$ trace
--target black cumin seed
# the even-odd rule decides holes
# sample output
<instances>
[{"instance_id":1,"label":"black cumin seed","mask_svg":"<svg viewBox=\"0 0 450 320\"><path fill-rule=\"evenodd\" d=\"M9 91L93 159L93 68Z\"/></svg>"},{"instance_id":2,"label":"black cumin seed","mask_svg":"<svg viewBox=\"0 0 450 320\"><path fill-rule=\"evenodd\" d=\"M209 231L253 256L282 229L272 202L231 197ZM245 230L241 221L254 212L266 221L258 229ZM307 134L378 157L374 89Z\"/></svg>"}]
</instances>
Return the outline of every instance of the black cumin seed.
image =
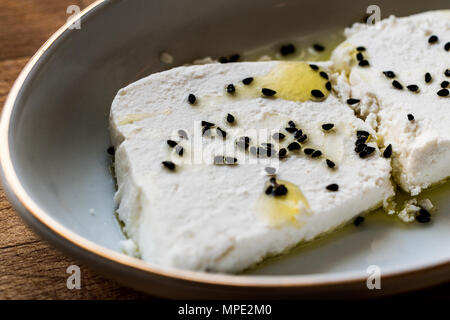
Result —
<instances>
[{"instance_id":1,"label":"black cumin seed","mask_svg":"<svg viewBox=\"0 0 450 320\"><path fill-rule=\"evenodd\" d=\"M324 96L324 94L322 93L323 92L317 89L315 89L311 91L312 96L314 96L316 98L323 98Z\"/></svg>"},{"instance_id":2,"label":"black cumin seed","mask_svg":"<svg viewBox=\"0 0 450 320\"><path fill-rule=\"evenodd\" d=\"M248 85L252 83L253 79L253 77L248 77L244 79L243 78L242 82L244 85Z\"/></svg>"},{"instance_id":3,"label":"black cumin seed","mask_svg":"<svg viewBox=\"0 0 450 320\"><path fill-rule=\"evenodd\" d=\"M250 143L251 139L250 138L246 136L243 136L238 139L247 143Z\"/></svg>"},{"instance_id":4,"label":"black cumin seed","mask_svg":"<svg viewBox=\"0 0 450 320\"><path fill-rule=\"evenodd\" d=\"M235 86L233 84L229 84L226 89L228 93L232 94L233 93L235 92Z\"/></svg>"},{"instance_id":5,"label":"black cumin seed","mask_svg":"<svg viewBox=\"0 0 450 320\"><path fill-rule=\"evenodd\" d=\"M273 139L277 140L281 140L285 138L285 135L282 133L274 133L272 136Z\"/></svg>"},{"instance_id":6,"label":"black cumin seed","mask_svg":"<svg viewBox=\"0 0 450 320\"><path fill-rule=\"evenodd\" d=\"M162 165L165 167L170 170L175 170L175 164L173 162L169 161L164 161L163 160Z\"/></svg>"},{"instance_id":7,"label":"black cumin seed","mask_svg":"<svg viewBox=\"0 0 450 320\"><path fill-rule=\"evenodd\" d=\"M428 43L432 44L437 42L438 41L438 37L435 35L433 35L428 38Z\"/></svg>"},{"instance_id":8,"label":"black cumin seed","mask_svg":"<svg viewBox=\"0 0 450 320\"><path fill-rule=\"evenodd\" d=\"M419 213L415 218L417 222L422 223L427 223L431 221L431 216L427 211L427 214L423 214L421 213L423 209L422 208L419 212Z\"/></svg>"},{"instance_id":9,"label":"black cumin seed","mask_svg":"<svg viewBox=\"0 0 450 320\"><path fill-rule=\"evenodd\" d=\"M317 65L313 64L309 64L310 68L315 71L319 70L319 67Z\"/></svg>"},{"instance_id":10,"label":"black cumin seed","mask_svg":"<svg viewBox=\"0 0 450 320\"><path fill-rule=\"evenodd\" d=\"M296 126L295 122L291 120L288 122L289 127L295 128Z\"/></svg>"},{"instance_id":11,"label":"black cumin seed","mask_svg":"<svg viewBox=\"0 0 450 320\"><path fill-rule=\"evenodd\" d=\"M409 121L413 121L414 120L414 116L412 114L408 114L407 117Z\"/></svg>"},{"instance_id":12,"label":"black cumin seed","mask_svg":"<svg viewBox=\"0 0 450 320\"><path fill-rule=\"evenodd\" d=\"M248 143L243 140L238 140L240 141L236 141L236 144L239 148L246 149L249 147L249 143Z\"/></svg>"},{"instance_id":13,"label":"black cumin seed","mask_svg":"<svg viewBox=\"0 0 450 320\"><path fill-rule=\"evenodd\" d=\"M360 61L364 60L364 56L363 55L360 51L358 54L357 52L356 58L359 62Z\"/></svg>"},{"instance_id":14,"label":"black cumin seed","mask_svg":"<svg viewBox=\"0 0 450 320\"><path fill-rule=\"evenodd\" d=\"M356 145L355 150L355 152L359 154L359 153L363 152L364 148L368 145L364 144L359 144L361 145Z\"/></svg>"},{"instance_id":15,"label":"black cumin seed","mask_svg":"<svg viewBox=\"0 0 450 320\"><path fill-rule=\"evenodd\" d=\"M230 165L238 164L236 163L238 162L237 158L226 156L228 157L224 157L225 163L225 164Z\"/></svg>"},{"instance_id":16,"label":"black cumin seed","mask_svg":"<svg viewBox=\"0 0 450 320\"><path fill-rule=\"evenodd\" d=\"M329 77L326 72L322 71L318 74L321 76L321 77L327 80L329 79Z\"/></svg>"},{"instance_id":17,"label":"black cumin seed","mask_svg":"<svg viewBox=\"0 0 450 320\"><path fill-rule=\"evenodd\" d=\"M234 54L229 57L229 62L236 62L240 59L240 55L238 54Z\"/></svg>"},{"instance_id":18,"label":"black cumin seed","mask_svg":"<svg viewBox=\"0 0 450 320\"><path fill-rule=\"evenodd\" d=\"M365 218L361 216L359 216L355 218L354 223L355 226L359 226L363 221L364 223Z\"/></svg>"},{"instance_id":19,"label":"black cumin seed","mask_svg":"<svg viewBox=\"0 0 450 320\"><path fill-rule=\"evenodd\" d=\"M234 123L235 119L236 118L232 115L228 113L226 119L227 122L230 123Z\"/></svg>"},{"instance_id":20,"label":"black cumin seed","mask_svg":"<svg viewBox=\"0 0 450 320\"><path fill-rule=\"evenodd\" d=\"M402 90L403 88L403 87L400 82L399 82L396 80L395 79L392 83L393 87L397 89Z\"/></svg>"},{"instance_id":21,"label":"black cumin seed","mask_svg":"<svg viewBox=\"0 0 450 320\"><path fill-rule=\"evenodd\" d=\"M346 100L347 104L352 105L353 105L360 102L360 99L357 99L351 98Z\"/></svg>"},{"instance_id":22,"label":"black cumin seed","mask_svg":"<svg viewBox=\"0 0 450 320\"><path fill-rule=\"evenodd\" d=\"M206 127L209 128L214 126L214 124L207 121L201 121L201 125L202 127Z\"/></svg>"},{"instance_id":23,"label":"black cumin seed","mask_svg":"<svg viewBox=\"0 0 450 320\"><path fill-rule=\"evenodd\" d=\"M296 50L294 45L292 44L287 44L282 46L281 45L280 51L281 55L286 56L286 55L294 53L295 51Z\"/></svg>"},{"instance_id":24,"label":"black cumin seed","mask_svg":"<svg viewBox=\"0 0 450 320\"><path fill-rule=\"evenodd\" d=\"M335 167L335 163L332 161L328 159L326 159L326 163L329 168L333 168Z\"/></svg>"},{"instance_id":25,"label":"black cumin seed","mask_svg":"<svg viewBox=\"0 0 450 320\"><path fill-rule=\"evenodd\" d=\"M312 158L316 158L321 156L322 154L323 153L319 150L317 150L313 152L311 156Z\"/></svg>"},{"instance_id":26,"label":"black cumin seed","mask_svg":"<svg viewBox=\"0 0 450 320\"><path fill-rule=\"evenodd\" d=\"M370 64L368 60L363 60L359 61L358 65L361 67L365 67L370 65Z\"/></svg>"},{"instance_id":27,"label":"black cumin seed","mask_svg":"<svg viewBox=\"0 0 450 320\"><path fill-rule=\"evenodd\" d=\"M301 137L303 134L302 130L300 129L296 131L294 135L294 139L295 137L296 139Z\"/></svg>"},{"instance_id":28,"label":"black cumin seed","mask_svg":"<svg viewBox=\"0 0 450 320\"><path fill-rule=\"evenodd\" d=\"M314 51L315 49L317 52L321 52L325 50L325 47L323 45L319 44L313 44Z\"/></svg>"},{"instance_id":29,"label":"black cumin seed","mask_svg":"<svg viewBox=\"0 0 450 320\"><path fill-rule=\"evenodd\" d=\"M279 158L282 158L286 157L287 153L287 150L285 148L281 148L278 153Z\"/></svg>"},{"instance_id":30,"label":"black cumin seed","mask_svg":"<svg viewBox=\"0 0 450 320\"><path fill-rule=\"evenodd\" d=\"M392 154L392 146L390 143L386 148L383 153L383 157L386 158L390 158Z\"/></svg>"},{"instance_id":31,"label":"black cumin seed","mask_svg":"<svg viewBox=\"0 0 450 320\"><path fill-rule=\"evenodd\" d=\"M335 125L331 123L327 123L322 125L322 129L326 131L331 130L334 126Z\"/></svg>"},{"instance_id":32,"label":"black cumin seed","mask_svg":"<svg viewBox=\"0 0 450 320\"><path fill-rule=\"evenodd\" d=\"M113 146L111 146L107 148L107 152L109 155L113 155L115 154L115 150Z\"/></svg>"},{"instance_id":33,"label":"black cumin seed","mask_svg":"<svg viewBox=\"0 0 450 320\"><path fill-rule=\"evenodd\" d=\"M263 88L262 90L262 94L266 96L270 97L276 94L276 91L268 88Z\"/></svg>"},{"instance_id":34,"label":"black cumin seed","mask_svg":"<svg viewBox=\"0 0 450 320\"><path fill-rule=\"evenodd\" d=\"M283 196L287 194L288 193L288 189L282 184L280 184L275 187L273 191L274 196Z\"/></svg>"},{"instance_id":35,"label":"black cumin seed","mask_svg":"<svg viewBox=\"0 0 450 320\"><path fill-rule=\"evenodd\" d=\"M288 127L284 129L286 130L286 131L290 133L295 133L298 129L294 127Z\"/></svg>"},{"instance_id":36,"label":"black cumin seed","mask_svg":"<svg viewBox=\"0 0 450 320\"><path fill-rule=\"evenodd\" d=\"M425 209L421 208L419 211L419 214L427 217L431 217L431 214Z\"/></svg>"},{"instance_id":37,"label":"black cumin seed","mask_svg":"<svg viewBox=\"0 0 450 320\"><path fill-rule=\"evenodd\" d=\"M300 150L301 148L300 144L296 142L293 142L291 143L287 146L287 149L290 151Z\"/></svg>"},{"instance_id":38,"label":"black cumin seed","mask_svg":"<svg viewBox=\"0 0 450 320\"><path fill-rule=\"evenodd\" d=\"M327 81L325 85L326 89L329 91L331 91L332 87L331 82L329 81Z\"/></svg>"},{"instance_id":39,"label":"black cumin seed","mask_svg":"<svg viewBox=\"0 0 450 320\"><path fill-rule=\"evenodd\" d=\"M366 50L366 48L362 46L359 46L355 49L358 51L362 52Z\"/></svg>"},{"instance_id":40,"label":"black cumin seed","mask_svg":"<svg viewBox=\"0 0 450 320\"><path fill-rule=\"evenodd\" d=\"M181 146L176 146L175 150L176 152L179 156L183 156L184 152L184 148Z\"/></svg>"},{"instance_id":41,"label":"black cumin seed","mask_svg":"<svg viewBox=\"0 0 450 320\"><path fill-rule=\"evenodd\" d=\"M450 77L450 69L446 69L444 73L444 74L446 77Z\"/></svg>"},{"instance_id":42,"label":"black cumin seed","mask_svg":"<svg viewBox=\"0 0 450 320\"><path fill-rule=\"evenodd\" d=\"M305 150L304 148L304 153L307 155L311 155L315 150L310 148L306 148Z\"/></svg>"},{"instance_id":43,"label":"black cumin seed","mask_svg":"<svg viewBox=\"0 0 450 320\"><path fill-rule=\"evenodd\" d=\"M219 127L217 127L216 130L217 134L223 138L224 139L225 139L227 134L224 130Z\"/></svg>"},{"instance_id":44,"label":"black cumin seed","mask_svg":"<svg viewBox=\"0 0 450 320\"><path fill-rule=\"evenodd\" d=\"M266 167L265 169L266 173L270 175L274 175L276 173L276 169L272 167Z\"/></svg>"},{"instance_id":45,"label":"black cumin seed","mask_svg":"<svg viewBox=\"0 0 450 320\"><path fill-rule=\"evenodd\" d=\"M424 77L426 83L428 83L432 81L432 77L430 73L426 73Z\"/></svg>"},{"instance_id":46,"label":"black cumin seed","mask_svg":"<svg viewBox=\"0 0 450 320\"><path fill-rule=\"evenodd\" d=\"M177 142L172 140L167 140L167 144L171 147L173 148L174 147L177 145Z\"/></svg>"},{"instance_id":47,"label":"black cumin seed","mask_svg":"<svg viewBox=\"0 0 450 320\"><path fill-rule=\"evenodd\" d=\"M364 137L362 136L358 138L357 139L355 143L356 146L362 145L366 143L367 139L367 137Z\"/></svg>"},{"instance_id":48,"label":"black cumin seed","mask_svg":"<svg viewBox=\"0 0 450 320\"><path fill-rule=\"evenodd\" d=\"M358 130L356 133L356 134L358 138L363 137L365 137L367 139L370 135L370 133L366 131L362 130Z\"/></svg>"},{"instance_id":49,"label":"black cumin seed","mask_svg":"<svg viewBox=\"0 0 450 320\"><path fill-rule=\"evenodd\" d=\"M450 42L447 42L444 47L444 48L446 51L450 51Z\"/></svg>"},{"instance_id":50,"label":"black cumin seed","mask_svg":"<svg viewBox=\"0 0 450 320\"><path fill-rule=\"evenodd\" d=\"M268 195L272 194L273 190L273 186L271 184L270 187L269 185L265 191L266 195Z\"/></svg>"},{"instance_id":51,"label":"black cumin seed","mask_svg":"<svg viewBox=\"0 0 450 320\"><path fill-rule=\"evenodd\" d=\"M442 89L438 91L437 94L439 96L444 97L449 95L449 90L447 89Z\"/></svg>"},{"instance_id":52,"label":"black cumin seed","mask_svg":"<svg viewBox=\"0 0 450 320\"><path fill-rule=\"evenodd\" d=\"M417 92L419 88L417 85L411 84L413 85L409 85L408 84L407 89L413 92Z\"/></svg>"},{"instance_id":53,"label":"black cumin seed","mask_svg":"<svg viewBox=\"0 0 450 320\"><path fill-rule=\"evenodd\" d=\"M196 96L193 94L189 94L188 98L188 102L191 104L195 104L196 100Z\"/></svg>"},{"instance_id":54,"label":"black cumin seed","mask_svg":"<svg viewBox=\"0 0 450 320\"><path fill-rule=\"evenodd\" d=\"M396 75L395 74L393 71L383 71L383 74L388 78L395 78Z\"/></svg>"},{"instance_id":55,"label":"black cumin seed","mask_svg":"<svg viewBox=\"0 0 450 320\"><path fill-rule=\"evenodd\" d=\"M267 148L272 149L274 148L274 145L271 143L261 143L262 146Z\"/></svg>"},{"instance_id":56,"label":"black cumin seed","mask_svg":"<svg viewBox=\"0 0 450 320\"><path fill-rule=\"evenodd\" d=\"M327 190L335 192L339 190L339 186L336 184L331 184L326 187Z\"/></svg>"},{"instance_id":57,"label":"black cumin seed","mask_svg":"<svg viewBox=\"0 0 450 320\"><path fill-rule=\"evenodd\" d=\"M449 84L449 81L445 81L441 82L441 88L445 88L449 86L450 82Z\"/></svg>"},{"instance_id":58,"label":"black cumin seed","mask_svg":"<svg viewBox=\"0 0 450 320\"><path fill-rule=\"evenodd\" d=\"M307 135L305 134L301 135L298 139L297 137L297 141L301 143L305 141L307 139Z\"/></svg>"},{"instance_id":59,"label":"black cumin seed","mask_svg":"<svg viewBox=\"0 0 450 320\"><path fill-rule=\"evenodd\" d=\"M372 154L375 150L375 148L370 146L366 146L363 151L366 152L367 156L368 155Z\"/></svg>"},{"instance_id":60,"label":"black cumin seed","mask_svg":"<svg viewBox=\"0 0 450 320\"><path fill-rule=\"evenodd\" d=\"M179 137L184 139L188 139L188 135L186 131L182 129L181 129L177 131L179 132L178 133Z\"/></svg>"},{"instance_id":61,"label":"black cumin seed","mask_svg":"<svg viewBox=\"0 0 450 320\"><path fill-rule=\"evenodd\" d=\"M202 135L205 136L210 136L211 134L211 127L203 127L202 130Z\"/></svg>"},{"instance_id":62,"label":"black cumin seed","mask_svg":"<svg viewBox=\"0 0 450 320\"><path fill-rule=\"evenodd\" d=\"M225 57L220 57L219 60L220 63L225 64L223 63L228 63L229 62L227 58Z\"/></svg>"},{"instance_id":63,"label":"black cumin seed","mask_svg":"<svg viewBox=\"0 0 450 320\"><path fill-rule=\"evenodd\" d=\"M271 177L269 180L270 183L275 186L277 185L277 182L275 177Z\"/></svg>"}]
</instances>

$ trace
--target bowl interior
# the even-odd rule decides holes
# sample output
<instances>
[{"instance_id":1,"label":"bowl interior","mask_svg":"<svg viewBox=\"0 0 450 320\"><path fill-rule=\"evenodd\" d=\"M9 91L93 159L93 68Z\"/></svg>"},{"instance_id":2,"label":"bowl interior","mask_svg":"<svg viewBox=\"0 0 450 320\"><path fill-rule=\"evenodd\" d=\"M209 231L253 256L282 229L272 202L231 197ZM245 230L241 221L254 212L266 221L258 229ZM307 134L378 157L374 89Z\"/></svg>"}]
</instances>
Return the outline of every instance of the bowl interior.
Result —
<instances>
[{"instance_id":1,"label":"bowl interior","mask_svg":"<svg viewBox=\"0 0 450 320\"><path fill-rule=\"evenodd\" d=\"M168 68L159 60L160 52L167 51L174 56L176 66L207 56L217 57L263 46L276 41L293 39L303 35L340 29L362 19L372 1L274 1L270 0L246 1L229 0L201 1L154 1L134 0L105 2L82 18L80 30L67 30L45 53L30 73L17 98L11 120L9 140L14 167L25 189L42 209L47 211L56 221L84 237L110 249L119 250L119 240L123 238L114 215L114 184L108 169L110 159L105 150L109 147L108 119L110 104L118 89L144 76ZM250 272L257 274L301 274L364 270L370 263L394 270L450 259L449 249L442 253L442 244L450 242L450 216L444 214L450 209L449 201L450 189L446 188L431 195L436 199L441 212L431 226L407 228L375 216L363 228L337 234L330 239L308 246L280 259L274 259ZM378 1L383 18L391 14L404 15L448 6L447 1L430 0L426 2L396 1Z\"/></svg>"}]
</instances>

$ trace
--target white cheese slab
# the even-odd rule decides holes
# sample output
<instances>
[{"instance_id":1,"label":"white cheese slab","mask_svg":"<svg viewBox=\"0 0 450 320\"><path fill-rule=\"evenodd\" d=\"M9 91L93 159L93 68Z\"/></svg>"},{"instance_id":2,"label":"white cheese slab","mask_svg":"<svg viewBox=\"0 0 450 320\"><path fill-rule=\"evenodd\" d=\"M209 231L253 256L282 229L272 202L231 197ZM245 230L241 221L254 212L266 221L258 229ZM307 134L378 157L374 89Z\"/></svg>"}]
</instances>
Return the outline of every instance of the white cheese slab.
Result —
<instances>
[{"instance_id":1,"label":"white cheese slab","mask_svg":"<svg viewBox=\"0 0 450 320\"><path fill-rule=\"evenodd\" d=\"M384 139L384 146L392 145L394 154L393 167L395 179L403 189L414 195L419 194L423 189L443 180L450 176L450 97L442 97L437 95L443 81L450 81L450 77L444 74L446 69L450 69L450 52L445 50L445 44L450 41L450 10L424 12L423 13L402 18L392 16L371 26L357 23L345 31L347 39L333 52L332 58L338 70L345 70L350 85L347 94L356 99L361 99L361 104L354 104L355 110L377 126L379 135ZM357 46L363 46L366 50L362 54L371 64L367 67L361 67L355 59ZM393 79L403 85L403 90L395 89L392 84ZM382 71L394 71L396 78L387 78ZM419 89L416 93L407 89L407 85L417 85ZM429 84L425 82L425 73L430 73L433 79ZM430 44L428 40L433 35L437 35L438 41ZM414 115L414 121L408 120L408 114Z\"/></svg>"},{"instance_id":2,"label":"white cheese slab","mask_svg":"<svg viewBox=\"0 0 450 320\"><path fill-rule=\"evenodd\" d=\"M279 254L303 241L307 241L333 230L364 212L376 207L394 194L390 181L390 161L381 157L378 149L369 157L361 159L355 151L356 130L366 130L376 139L376 133L363 121L355 117L353 111L332 95L322 102L309 101L301 102L247 95L240 96L242 78L265 76L283 64L275 61L207 65L182 67L151 75L120 90L113 101L110 116L111 136L116 149L115 164L118 186L115 197L119 217L125 224L124 230L137 245L143 260L163 266L220 272L238 272L261 261L268 256ZM232 130L247 132L256 129L278 130L287 126L288 120L293 120L309 137L303 148L313 147L322 151L324 156L314 159L300 151L277 163L265 158L259 163L249 161L257 159L243 152L237 153L238 166L220 166L211 164L214 154L223 153L224 145L233 147L235 138L243 134ZM306 198L309 209L299 202L299 214L295 216L302 226L287 222L275 225L257 210L258 199L264 194L265 186L269 178L264 169L270 161L277 169L277 178L288 181L298 187ZM197 151L193 146L199 135L202 120L214 123L228 132L226 141L216 136L201 140L202 150L211 150L200 164L191 155ZM166 143L166 139L174 139L186 149L183 157L178 157ZM172 172L161 165L167 159L177 163L176 170ZM231 98L224 88L231 83L236 84L236 94ZM321 129L323 123L332 123L336 126L328 134ZM225 117L230 112L236 119L235 125L226 124ZM179 138L177 132L180 128L189 133L189 140ZM187 103L187 96L193 92L198 99L194 105ZM326 157L335 162L337 167L331 170L325 163ZM336 193L325 188L334 183L340 186ZM320 66L326 71L331 65L327 63Z\"/></svg>"}]
</instances>

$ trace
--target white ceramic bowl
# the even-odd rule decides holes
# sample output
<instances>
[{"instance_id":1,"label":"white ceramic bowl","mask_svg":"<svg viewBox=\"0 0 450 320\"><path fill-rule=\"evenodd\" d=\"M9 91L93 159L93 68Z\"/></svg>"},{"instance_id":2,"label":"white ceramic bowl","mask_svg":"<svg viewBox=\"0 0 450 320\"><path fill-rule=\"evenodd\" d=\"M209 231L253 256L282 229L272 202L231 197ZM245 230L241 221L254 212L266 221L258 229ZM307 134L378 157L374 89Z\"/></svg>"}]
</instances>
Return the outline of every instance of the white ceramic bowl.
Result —
<instances>
[{"instance_id":1,"label":"white ceramic bowl","mask_svg":"<svg viewBox=\"0 0 450 320\"><path fill-rule=\"evenodd\" d=\"M0 130L0 155L3 184L12 203L29 225L47 241L103 273L125 284L155 295L177 298L297 297L368 296L392 293L415 289L445 281L450 278L450 217L444 213L450 209L449 192L442 191L435 196L441 211L432 225L409 228L375 219L360 229L334 235L332 241L316 244L266 264L245 275L219 275L162 268L121 254L118 241L123 238L114 216L113 182L108 170L109 158L105 151L109 145L108 118L110 104L118 89L148 74L165 69L158 57L162 51L172 52L178 65L206 56L216 57L265 45L277 40L296 38L301 35L339 29L361 19L371 1L283 1L261 0L255 1L219 0L175 1L118 0L97 2L80 14L81 30L69 29L67 24L56 32L28 63L12 89L4 107ZM401 1L378 1L383 17L390 14L405 15L426 10L442 8L449 4L444 0L421 2ZM382 273L382 290L371 291L366 288L367 268L371 264L380 265Z\"/></svg>"}]
</instances>

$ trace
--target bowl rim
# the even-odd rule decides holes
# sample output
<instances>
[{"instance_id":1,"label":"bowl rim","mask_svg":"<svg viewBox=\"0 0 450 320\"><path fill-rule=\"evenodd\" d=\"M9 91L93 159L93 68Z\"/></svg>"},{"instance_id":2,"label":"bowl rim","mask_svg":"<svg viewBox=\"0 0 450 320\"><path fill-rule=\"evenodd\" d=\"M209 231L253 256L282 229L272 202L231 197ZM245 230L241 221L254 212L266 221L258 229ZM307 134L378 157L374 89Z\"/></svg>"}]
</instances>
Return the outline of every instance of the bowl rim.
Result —
<instances>
[{"instance_id":1,"label":"bowl rim","mask_svg":"<svg viewBox=\"0 0 450 320\"><path fill-rule=\"evenodd\" d=\"M45 52L51 49L54 43L66 32L74 32L69 29L73 22L98 10L103 9L117 1L97 0L69 20L48 39L31 58L23 69L14 83L5 101L0 121L0 170L5 191L10 191L9 196L13 203L14 207L24 216L20 206L39 223L39 227L45 227L58 237L84 252L102 258L108 262L158 276L198 283L213 285L237 287L272 288L288 287L293 288L300 288L350 284L365 283L368 276L362 273L352 272L342 272L326 274L286 275L277 275L271 276L218 274L163 267L138 259L102 246L81 236L59 223L40 207L25 190L16 173L11 157L9 139L9 132L13 111L18 97L26 80ZM449 260L397 271L382 273L383 280L409 276L414 276L426 271L433 271L450 266L450 258Z\"/></svg>"}]
</instances>

